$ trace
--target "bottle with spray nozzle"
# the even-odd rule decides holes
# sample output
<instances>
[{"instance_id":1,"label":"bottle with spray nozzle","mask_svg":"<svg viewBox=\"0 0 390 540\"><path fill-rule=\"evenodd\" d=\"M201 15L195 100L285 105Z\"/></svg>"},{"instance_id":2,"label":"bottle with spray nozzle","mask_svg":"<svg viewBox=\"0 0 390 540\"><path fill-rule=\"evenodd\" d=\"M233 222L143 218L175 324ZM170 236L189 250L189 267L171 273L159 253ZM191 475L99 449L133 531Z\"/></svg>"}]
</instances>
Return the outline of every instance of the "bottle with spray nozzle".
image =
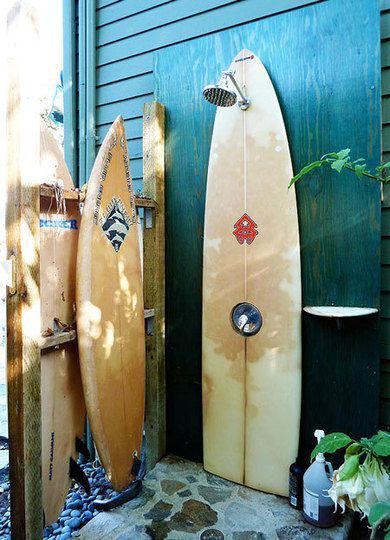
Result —
<instances>
[{"instance_id":1,"label":"bottle with spray nozzle","mask_svg":"<svg viewBox=\"0 0 390 540\"><path fill-rule=\"evenodd\" d=\"M335 510L335 506L333 500L328 496L328 491L332 485L333 469L331 463L326 461L323 453L318 453L314 461L306 471L303 478L303 516L306 521L318 527L330 527L337 522L339 515ZM315 430L314 435L319 443L325 435L323 430Z\"/></svg>"}]
</instances>

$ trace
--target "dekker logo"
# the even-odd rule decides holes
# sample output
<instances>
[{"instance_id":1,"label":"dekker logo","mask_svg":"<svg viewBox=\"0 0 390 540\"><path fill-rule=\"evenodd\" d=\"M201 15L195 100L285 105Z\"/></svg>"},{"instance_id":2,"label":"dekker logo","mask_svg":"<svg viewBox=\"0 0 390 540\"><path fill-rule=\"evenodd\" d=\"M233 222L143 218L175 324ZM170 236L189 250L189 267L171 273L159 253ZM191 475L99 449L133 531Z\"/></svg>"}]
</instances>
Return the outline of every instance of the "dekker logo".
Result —
<instances>
[{"instance_id":1,"label":"dekker logo","mask_svg":"<svg viewBox=\"0 0 390 540\"><path fill-rule=\"evenodd\" d=\"M235 63L241 62L243 61L250 60L254 59L254 55L252 53L252 55L241 58L235 60Z\"/></svg>"},{"instance_id":2,"label":"dekker logo","mask_svg":"<svg viewBox=\"0 0 390 540\"><path fill-rule=\"evenodd\" d=\"M244 213L242 217L234 224L234 228L233 233L237 239L238 243L242 245L245 241L249 246L258 234L256 222L250 218L248 214Z\"/></svg>"},{"instance_id":3,"label":"dekker logo","mask_svg":"<svg viewBox=\"0 0 390 540\"><path fill-rule=\"evenodd\" d=\"M52 480L53 467L54 455L54 443L55 433L53 432L51 433L50 452L50 456L49 475L49 480Z\"/></svg>"},{"instance_id":4,"label":"dekker logo","mask_svg":"<svg viewBox=\"0 0 390 540\"><path fill-rule=\"evenodd\" d=\"M78 228L77 225L77 220L48 220L40 219L40 228L55 228L68 229L72 229L74 230Z\"/></svg>"}]
</instances>

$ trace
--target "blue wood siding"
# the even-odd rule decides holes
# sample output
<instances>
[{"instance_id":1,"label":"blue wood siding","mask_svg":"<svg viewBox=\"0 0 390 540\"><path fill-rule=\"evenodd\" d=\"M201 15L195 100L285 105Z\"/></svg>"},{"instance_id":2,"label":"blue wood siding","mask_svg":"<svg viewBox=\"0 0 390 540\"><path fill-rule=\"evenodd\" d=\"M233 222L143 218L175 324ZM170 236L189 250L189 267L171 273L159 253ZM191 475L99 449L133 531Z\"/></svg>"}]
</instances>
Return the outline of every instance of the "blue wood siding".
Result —
<instances>
[{"instance_id":1,"label":"blue wood siding","mask_svg":"<svg viewBox=\"0 0 390 540\"><path fill-rule=\"evenodd\" d=\"M98 148L111 124L119 113L124 117L128 140L134 183L137 190L142 191L142 104L153 99L155 86L153 70L155 51L168 46L255 20L318 2L311 0L204 0L198 3L193 0L97 0L96 5L96 132Z\"/></svg>"},{"instance_id":2,"label":"blue wood siding","mask_svg":"<svg viewBox=\"0 0 390 540\"><path fill-rule=\"evenodd\" d=\"M381 425L386 429L390 430L390 190L390 186L385 186L382 207L382 244L381 271L382 275L381 284L381 388L380 392L381 404ZM382 76L382 162L390 161L390 0L382 0L381 5L381 54Z\"/></svg>"}]
</instances>

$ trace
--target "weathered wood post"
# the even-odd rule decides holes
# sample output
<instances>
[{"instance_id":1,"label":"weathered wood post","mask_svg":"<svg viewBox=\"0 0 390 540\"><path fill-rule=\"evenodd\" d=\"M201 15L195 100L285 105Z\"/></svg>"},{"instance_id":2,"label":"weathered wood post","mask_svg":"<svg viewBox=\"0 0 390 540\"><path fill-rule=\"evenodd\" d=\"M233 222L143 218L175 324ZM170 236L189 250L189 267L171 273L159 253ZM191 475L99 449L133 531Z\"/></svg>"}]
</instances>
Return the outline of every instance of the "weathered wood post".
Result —
<instances>
[{"instance_id":1,"label":"weathered wood post","mask_svg":"<svg viewBox=\"0 0 390 540\"><path fill-rule=\"evenodd\" d=\"M144 104L143 119L143 166L144 194L156 202L154 210L145 208L144 223L144 296L145 309L154 308L154 325L147 325L146 346L146 437L147 469L150 470L165 453L166 437L165 386L165 262L164 179L164 146L165 112L164 106L157 102L152 102Z\"/></svg>"},{"instance_id":2,"label":"weathered wood post","mask_svg":"<svg viewBox=\"0 0 390 540\"><path fill-rule=\"evenodd\" d=\"M7 365L10 456L11 510L11 535L14 540L28 539L36 540L42 537L41 429L40 356L39 340L40 332L39 231L40 180L39 175L40 153L40 121L37 82L39 78L39 29L36 10L27 2L15 0L9 4L7 15L7 67L8 77L7 108L7 205L6 216L7 238L7 258L13 262L13 282L7 293Z\"/></svg>"}]
</instances>

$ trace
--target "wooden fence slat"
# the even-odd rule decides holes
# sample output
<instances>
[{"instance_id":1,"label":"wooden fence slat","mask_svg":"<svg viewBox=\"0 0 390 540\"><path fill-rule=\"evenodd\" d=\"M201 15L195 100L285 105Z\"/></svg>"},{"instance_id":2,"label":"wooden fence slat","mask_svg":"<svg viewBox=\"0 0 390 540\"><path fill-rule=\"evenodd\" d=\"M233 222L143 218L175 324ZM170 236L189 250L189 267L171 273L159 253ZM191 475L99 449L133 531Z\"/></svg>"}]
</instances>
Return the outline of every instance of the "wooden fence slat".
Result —
<instances>
[{"instance_id":1,"label":"wooden fence slat","mask_svg":"<svg viewBox=\"0 0 390 540\"><path fill-rule=\"evenodd\" d=\"M156 207L152 216L145 215L144 224L144 296L145 308L154 308L155 312L153 332L147 326L146 347L146 445L147 467L149 471L165 453L166 437L165 386L165 235L164 212L164 144L165 112L164 107L155 101L144 105L143 118L143 137L144 161L143 170L145 195L156 202ZM154 222L150 224L150 216Z\"/></svg>"},{"instance_id":2,"label":"wooden fence slat","mask_svg":"<svg viewBox=\"0 0 390 540\"><path fill-rule=\"evenodd\" d=\"M7 372L9 435L10 442L11 528L12 540L36 540L42 537L41 429L40 358L39 338L40 333L39 264L39 208L40 120L37 82L40 68L39 31L37 12L26 0L15 1L8 3L7 22L7 67L8 77L7 100L7 203L6 216L7 238L7 257L14 260L14 283L7 293ZM20 47L21 41L28 43L27 47Z\"/></svg>"}]
</instances>

